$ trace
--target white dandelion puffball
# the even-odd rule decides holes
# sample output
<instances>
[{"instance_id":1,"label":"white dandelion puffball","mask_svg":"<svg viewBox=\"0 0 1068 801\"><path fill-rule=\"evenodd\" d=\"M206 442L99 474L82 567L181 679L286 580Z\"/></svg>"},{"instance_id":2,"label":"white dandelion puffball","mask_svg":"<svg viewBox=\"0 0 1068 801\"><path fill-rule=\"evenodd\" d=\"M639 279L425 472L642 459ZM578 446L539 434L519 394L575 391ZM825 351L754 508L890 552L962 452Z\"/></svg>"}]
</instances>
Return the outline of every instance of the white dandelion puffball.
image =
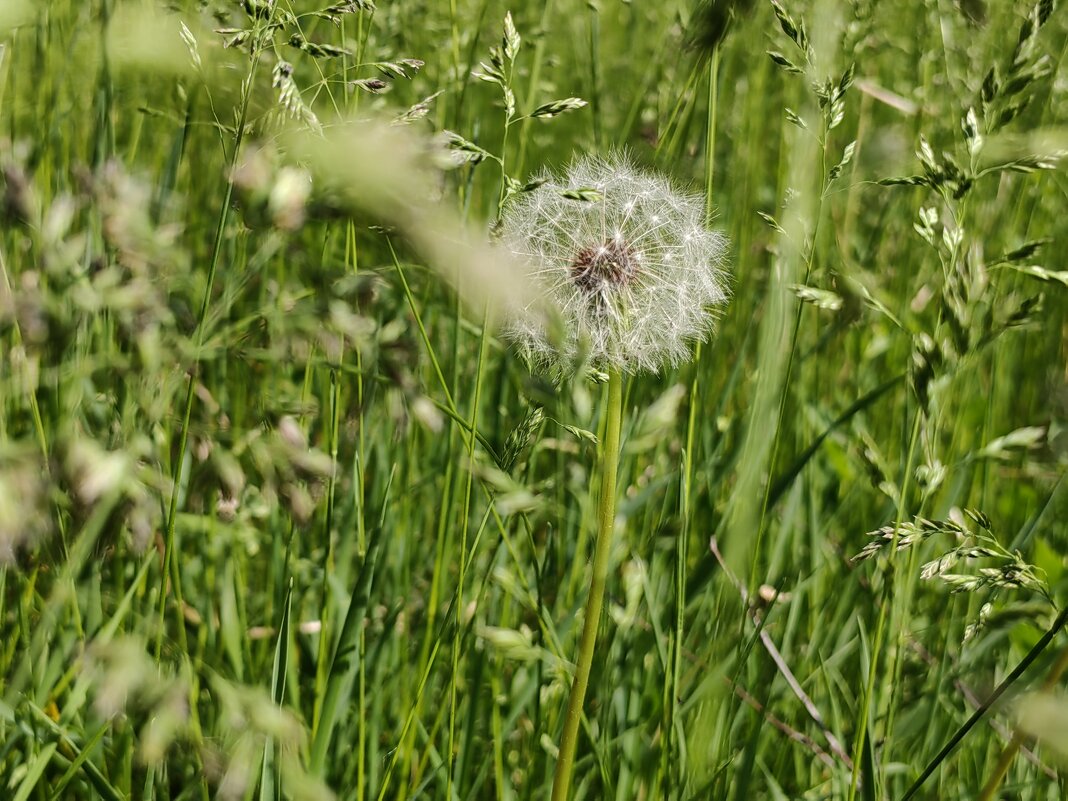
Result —
<instances>
[{"instance_id":1,"label":"white dandelion puffball","mask_svg":"<svg viewBox=\"0 0 1068 801\"><path fill-rule=\"evenodd\" d=\"M690 357L692 343L705 339L712 326L714 308L726 303L725 236L706 228L703 198L676 191L666 179L637 169L625 158L600 159L585 157L574 162L564 178L542 173L540 186L517 197L506 209L502 220L503 244L529 265L530 277L545 307L532 304L514 311L505 325L504 335L514 341L532 363L562 373L584 355L592 367L631 373L657 371L666 364L674 365Z\"/></svg>"}]
</instances>

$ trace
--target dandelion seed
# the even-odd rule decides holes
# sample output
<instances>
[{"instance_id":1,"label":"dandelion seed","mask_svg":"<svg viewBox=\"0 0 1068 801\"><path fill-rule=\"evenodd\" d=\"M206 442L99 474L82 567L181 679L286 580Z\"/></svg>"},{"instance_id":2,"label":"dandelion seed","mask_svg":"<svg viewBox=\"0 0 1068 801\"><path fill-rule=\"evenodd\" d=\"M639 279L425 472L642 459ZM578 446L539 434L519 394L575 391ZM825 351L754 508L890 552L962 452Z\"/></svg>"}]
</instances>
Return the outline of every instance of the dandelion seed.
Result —
<instances>
[{"instance_id":1,"label":"dandelion seed","mask_svg":"<svg viewBox=\"0 0 1068 801\"><path fill-rule=\"evenodd\" d=\"M529 265L530 275L549 312L562 323L562 335L535 303L517 311L505 327L505 334L517 343L532 363L563 373L585 354L593 368L617 369L624 373L655 372L667 364L674 365L688 358L692 344L706 337L712 326L714 309L728 301L725 270L726 237L705 227L703 198L677 192L666 179L636 169L625 157L607 159L583 158L574 162L564 178L543 173L539 187L518 197L505 211L502 228L505 246Z\"/></svg>"}]
</instances>

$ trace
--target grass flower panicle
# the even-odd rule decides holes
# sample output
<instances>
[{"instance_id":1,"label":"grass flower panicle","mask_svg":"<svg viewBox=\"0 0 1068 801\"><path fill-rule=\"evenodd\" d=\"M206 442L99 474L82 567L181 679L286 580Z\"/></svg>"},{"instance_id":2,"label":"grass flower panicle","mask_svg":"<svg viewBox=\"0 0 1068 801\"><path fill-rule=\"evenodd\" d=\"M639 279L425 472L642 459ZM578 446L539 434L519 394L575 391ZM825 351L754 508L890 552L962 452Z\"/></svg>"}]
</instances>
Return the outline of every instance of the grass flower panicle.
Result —
<instances>
[{"instance_id":1,"label":"grass flower panicle","mask_svg":"<svg viewBox=\"0 0 1068 801\"><path fill-rule=\"evenodd\" d=\"M502 222L504 245L528 263L532 279L547 308L532 303L517 311L505 326L505 335L516 342L531 362L561 372L585 355L595 368L617 369L624 373L655 372L666 364L674 365L687 358L692 344L706 337L714 319L712 309L725 303L728 296L725 268L726 237L706 227L704 198L676 191L668 180L635 167L626 157L584 158L576 160L562 179L547 173L540 175L535 189L519 196L506 208ZM551 315L556 315L564 333L558 334Z\"/></svg>"}]
</instances>

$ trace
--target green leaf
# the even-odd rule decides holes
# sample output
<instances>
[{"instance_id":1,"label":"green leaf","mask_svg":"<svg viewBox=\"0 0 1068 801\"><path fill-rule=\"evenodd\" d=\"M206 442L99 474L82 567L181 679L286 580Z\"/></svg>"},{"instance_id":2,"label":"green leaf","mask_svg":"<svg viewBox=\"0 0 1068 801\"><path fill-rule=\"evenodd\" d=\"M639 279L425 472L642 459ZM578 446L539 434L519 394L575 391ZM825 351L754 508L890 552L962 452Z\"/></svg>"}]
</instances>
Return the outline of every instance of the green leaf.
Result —
<instances>
[{"instance_id":1,"label":"green leaf","mask_svg":"<svg viewBox=\"0 0 1068 801\"><path fill-rule=\"evenodd\" d=\"M49 736L55 738L52 746L62 745L64 750L56 754L53 746L52 751L53 758L61 764L66 764L66 754L75 755L72 764L79 764L81 771L99 795L105 801L125 801L125 796L114 787L92 761L81 758L82 754L90 749L79 747L61 726L56 723L41 709L30 702L29 707L37 723L47 731ZM88 742L96 741L95 734Z\"/></svg>"},{"instance_id":2,"label":"green leaf","mask_svg":"<svg viewBox=\"0 0 1068 801\"><path fill-rule=\"evenodd\" d=\"M111 722L105 722L98 727L95 733L88 737L80 749L75 749L77 752L63 776L50 788L52 797L56 799L65 798L64 791L69 784L83 769L87 764L88 759L104 736L111 731ZM89 773L88 768L85 773Z\"/></svg>"}]
</instances>

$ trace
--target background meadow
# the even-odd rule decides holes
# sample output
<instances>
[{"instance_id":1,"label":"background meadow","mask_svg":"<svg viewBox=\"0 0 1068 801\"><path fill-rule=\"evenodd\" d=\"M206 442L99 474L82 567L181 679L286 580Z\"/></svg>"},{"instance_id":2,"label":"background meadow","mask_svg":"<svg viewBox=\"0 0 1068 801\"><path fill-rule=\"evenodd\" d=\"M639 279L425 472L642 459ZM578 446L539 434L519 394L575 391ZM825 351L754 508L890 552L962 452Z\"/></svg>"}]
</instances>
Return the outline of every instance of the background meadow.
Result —
<instances>
[{"instance_id":1,"label":"background meadow","mask_svg":"<svg viewBox=\"0 0 1068 801\"><path fill-rule=\"evenodd\" d=\"M572 789L576 799L1065 798L1068 710L1059 678L1065 667L1068 357L1067 185L1059 154L1068 146L1067 17L1050 2L804 0L687 2L423 0L134 2L0 2L0 797L29 799L547 799L589 577L605 391L596 372L561 381L533 373L494 327L514 266L488 248L501 208L545 167L562 171L574 155L621 152L707 199L712 226L729 236L732 301L691 363L625 383L615 551Z\"/></svg>"}]
</instances>

